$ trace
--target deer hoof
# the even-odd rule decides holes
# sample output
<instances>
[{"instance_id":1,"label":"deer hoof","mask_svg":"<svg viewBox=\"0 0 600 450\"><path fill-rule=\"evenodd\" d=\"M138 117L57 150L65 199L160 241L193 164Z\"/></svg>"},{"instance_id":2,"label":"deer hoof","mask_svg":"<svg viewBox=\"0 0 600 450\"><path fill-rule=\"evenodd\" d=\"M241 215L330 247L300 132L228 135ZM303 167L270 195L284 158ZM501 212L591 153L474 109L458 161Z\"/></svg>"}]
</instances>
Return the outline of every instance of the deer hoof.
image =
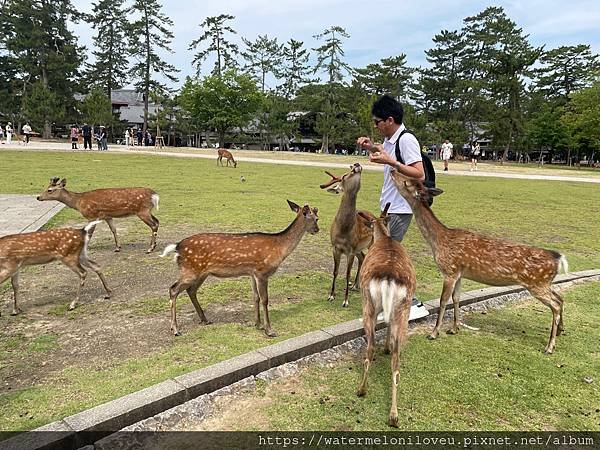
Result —
<instances>
[{"instance_id":1,"label":"deer hoof","mask_svg":"<svg viewBox=\"0 0 600 450\"><path fill-rule=\"evenodd\" d=\"M395 415L390 415L388 421L388 425L395 428L398 428L398 418L397 414Z\"/></svg>"},{"instance_id":2,"label":"deer hoof","mask_svg":"<svg viewBox=\"0 0 600 450\"><path fill-rule=\"evenodd\" d=\"M121 247L116 247L114 250L114 252L120 252L121 251Z\"/></svg>"},{"instance_id":3,"label":"deer hoof","mask_svg":"<svg viewBox=\"0 0 600 450\"><path fill-rule=\"evenodd\" d=\"M277 333L271 329L267 330L265 330L265 332L266 336L271 338L276 337L277 337Z\"/></svg>"},{"instance_id":4,"label":"deer hoof","mask_svg":"<svg viewBox=\"0 0 600 450\"><path fill-rule=\"evenodd\" d=\"M347 308L349 306L348 303L349 302L344 302L342 305L343 308Z\"/></svg>"},{"instance_id":5,"label":"deer hoof","mask_svg":"<svg viewBox=\"0 0 600 450\"><path fill-rule=\"evenodd\" d=\"M13 316L15 316L21 313L23 311L19 308L15 309L14 308L10 315Z\"/></svg>"},{"instance_id":6,"label":"deer hoof","mask_svg":"<svg viewBox=\"0 0 600 450\"><path fill-rule=\"evenodd\" d=\"M206 326L209 325L213 324L213 321L205 320L201 321L200 320L200 325Z\"/></svg>"},{"instance_id":7,"label":"deer hoof","mask_svg":"<svg viewBox=\"0 0 600 450\"><path fill-rule=\"evenodd\" d=\"M452 329L448 329L446 333L450 335L454 335L458 334L459 330L458 328L456 329L450 328Z\"/></svg>"},{"instance_id":8,"label":"deer hoof","mask_svg":"<svg viewBox=\"0 0 600 450\"><path fill-rule=\"evenodd\" d=\"M360 397L365 397L366 395L366 388L360 387L359 388L356 393L357 396Z\"/></svg>"},{"instance_id":9,"label":"deer hoof","mask_svg":"<svg viewBox=\"0 0 600 450\"><path fill-rule=\"evenodd\" d=\"M327 300L330 301L332 301L336 298L332 295L330 295Z\"/></svg>"},{"instance_id":10,"label":"deer hoof","mask_svg":"<svg viewBox=\"0 0 600 450\"><path fill-rule=\"evenodd\" d=\"M544 353L548 355L553 354L554 350L554 348L549 346L545 348Z\"/></svg>"},{"instance_id":11,"label":"deer hoof","mask_svg":"<svg viewBox=\"0 0 600 450\"><path fill-rule=\"evenodd\" d=\"M359 285L358 284L354 284L350 286L350 290L353 291L359 291L360 289Z\"/></svg>"},{"instance_id":12,"label":"deer hoof","mask_svg":"<svg viewBox=\"0 0 600 450\"><path fill-rule=\"evenodd\" d=\"M429 340L436 340L437 338L437 334L433 334L433 333L427 336L428 341Z\"/></svg>"},{"instance_id":13,"label":"deer hoof","mask_svg":"<svg viewBox=\"0 0 600 450\"><path fill-rule=\"evenodd\" d=\"M174 331L173 335L174 333L174 336L178 337L176 336L180 336L183 334L179 331Z\"/></svg>"}]
</instances>

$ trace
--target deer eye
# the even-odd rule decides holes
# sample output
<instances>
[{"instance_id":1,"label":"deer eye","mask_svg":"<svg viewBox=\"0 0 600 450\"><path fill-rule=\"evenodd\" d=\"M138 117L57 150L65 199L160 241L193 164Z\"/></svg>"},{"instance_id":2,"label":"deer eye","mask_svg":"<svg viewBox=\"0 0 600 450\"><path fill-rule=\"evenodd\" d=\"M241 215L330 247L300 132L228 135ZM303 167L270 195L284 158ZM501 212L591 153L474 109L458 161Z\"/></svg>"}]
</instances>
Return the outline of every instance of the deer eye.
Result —
<instances>
[{"instance_id":1,"label":"deer eye","mask_svg":"<svg viewBox=\"0 0 600 450\"><path fill-rule=\"evenodd\" d=\"M52 189L47 189L49 190L46 192L51 193L53 192Z\"/></svg>"}]
</instances>

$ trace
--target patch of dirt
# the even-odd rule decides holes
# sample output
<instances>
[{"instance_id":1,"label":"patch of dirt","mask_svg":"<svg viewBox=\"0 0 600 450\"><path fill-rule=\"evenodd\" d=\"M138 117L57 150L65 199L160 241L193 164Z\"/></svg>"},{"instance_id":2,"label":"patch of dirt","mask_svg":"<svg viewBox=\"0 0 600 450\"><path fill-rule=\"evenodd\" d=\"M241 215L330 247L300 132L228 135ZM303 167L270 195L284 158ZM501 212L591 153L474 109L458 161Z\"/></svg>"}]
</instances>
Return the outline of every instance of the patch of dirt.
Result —
<instances>
[{"instance_id":1,"label":"patch of dirt","mask_svg":"<svg viewBox=\"0 0 600 450\"><path fill-rule=\"evenodd\" d=\"M171 257L158 258L164 247L194 233L212 231L184 226L174 229L160 228L157 248L152 254L146 254L150 239L150 231L135 219L116 220L117 231L122 244L122 251L115 254L112 236L105 223L99 225L89 247L89 256L100 265L113 294L109 300L103 298L104 292L101 282L94 272L89 271L79 304L74 311L67 311L67 306L77 293L78 277L62 264L56 262L41 266L27 267L21 271L19 305L24 312L15 317L9 315L12 310L12 290L9 283L0 290L0 354L4 355L0 363L0 393L11 392L37 384L52 377L61 370L68 366L88 367L92 370L101 370L130 357L139 357L159 351L172 343L170 322L168 289L178 276L178 268ZM331 270L330 255L323 255L317 240L306 235L298 247L282 265L276 274L295 273L307 270ZM254 319L251 288L249 280L247 300L233 300L225 304L202 305L207 317L215 323L239 323L253 325ZM199 327L196 312L184 292L178 299L178 320L182 330ZM38 337L56 335L56 343L53 348L40 352L30 351L27 346ZM143 300L164 299L164 306L157 312L138 310L145 307ZM300 300L291 294L282 301L296 302ZM209 277L204 285L219 282L217 278ZM79 221L66 226L80 226ZM278 299L270 299L274 305Z\"/></svg>"}]
</instances>

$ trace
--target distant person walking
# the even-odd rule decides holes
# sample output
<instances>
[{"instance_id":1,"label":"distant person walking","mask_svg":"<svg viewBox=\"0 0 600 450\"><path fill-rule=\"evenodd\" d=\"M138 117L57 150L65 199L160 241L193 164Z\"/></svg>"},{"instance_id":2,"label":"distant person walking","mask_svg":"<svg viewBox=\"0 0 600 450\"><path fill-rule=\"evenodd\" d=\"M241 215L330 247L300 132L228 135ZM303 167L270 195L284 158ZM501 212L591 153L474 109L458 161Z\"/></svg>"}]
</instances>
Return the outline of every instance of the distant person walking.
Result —
<instances>
[{"instance_id":1,"label":"distant person walking","mask_svg":"<svg viewBox=\"0 0 600 450\"><path fill-rule=\"evenodd\" d=\"M86 123L83 124L82 130L84 149L88 149L92 150L92 130L91 126Z\"/></svg>"},{"instance_id":2,"label":"distant person walking","mask_svg":"<svg viewBox=\"0 0 600 450\"><path fill-rule=\"evenodd\" d=\"M74 125L71 127L70 134L72 146L72 149L78 149L77 145L79 136L79 131L78 126Z\"/></svg>"},{"instance_id":3,"label":"distant person walking","mask_svg":"<svg viewBox=\"0 0 600 450\"><path fill-rule=\"evenodd\" d=\"M442 161L443 159L444 167L444 171L448 171L448 164L450 159L451 159L453 152L453 146L447 138L442 145L440 150Z\"/></svg>"},{"instance_id":4,"label":"distant person walking","mask_svg":"<svg viewBox=\"0 0 600 450\"><path fill-rule=\"evenodd\" d=\"M0 142L3 138L4 140L4 130L1 124L0 125Z\"/></svg>"},{"instance_id":5,"label":"distant person walking","mask_svg":"<svg viewBox=\"0 0 600 450\"><path fill-rule=\"evenodd\" d=\"M32 129L28 122L26 122L22 129L22 131L25 137L24 136L24 141L26 145L28 145L32 131Z\"/></svg>"},{"instance_id":6,"label":"distant person walking","mask_svg":"<svg viewBox=\"0 0 600 450\"><path fill-rule=\"evenodd\" d=\"M106 127L102 126L101 128L100 137L100 149L105 151L108 150L107 141L107 132Z\"/></svg>"},{"instance_id":7,"label":"distant person walking","mask_svg":"<svg viewBox=\"0 0 600 450\"><path fill-rule=\"evenodd\" d=\"M8 122L5 128L6 139L5 142L8 145L12 144L11 143L12 135L13 131L11 122Z\"/></svg>"},{"instance_id":8,"label":"distant person walking","mask_svg":"<svg viewBox=\"0 0 600 450\"><path fill-rule=\"evenodd\" d=\"M480 156L481 151L480 149L480 145L476 140L471 146L471 156L470 154L471 162L471 166L470 171L477 171L477 162Z\"/></svg>"},{"instance_id":9,"label":"distant person walking","mask_svg":"<svg viewBox=\"0 0 600 450\"><path fill-rule=\"evenodd\" d=\"M141 129L138 129L137 132L137 138L138 146L142 146L143 144L143 133Z\"/></svg>"}]
</instances>

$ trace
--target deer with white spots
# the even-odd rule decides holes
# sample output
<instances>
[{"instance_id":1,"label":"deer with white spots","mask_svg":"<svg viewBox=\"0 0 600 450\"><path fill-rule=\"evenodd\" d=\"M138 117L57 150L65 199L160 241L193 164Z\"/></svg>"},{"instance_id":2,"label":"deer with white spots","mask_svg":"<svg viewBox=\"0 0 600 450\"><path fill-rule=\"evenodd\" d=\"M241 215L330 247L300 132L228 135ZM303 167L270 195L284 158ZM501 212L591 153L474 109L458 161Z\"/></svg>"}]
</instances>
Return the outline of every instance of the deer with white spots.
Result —
<instances>
[{"instance_id":1,"label":"deer with white spots","mask_svg":"<svg viewBox=\"0 0 600 450\"><path fill-rule=\"evenodd\" d=\"M566 258L558 252L500 239L461 229L448 228L435 216L428 205L429 199L444 192L439 189L425 187L422 182L393 171L392 178L399 192L409 202L420 231L432 250L435 261L444 278L440 302L440 309L436 324L429 338L436 339L440 330L448 300L452 295L454 310L454 323L448 334L456 334L459 330L459 307L461 279L465 278L493 286L502 286L518 284L524 287L536 298L551 309L553 318L549 340L544 353L553 353L557 336L563 332L563 299L552 287L552 281L561 270L568 273L568 266Z\"/></svg>"},{"instance_id":2,"label":"deer with white spots","mask_svg":"<svg viewBox=\"0 0 600 450\"><path fill-rule=\"evenodd\" d=\"M153 208L158 209L159 197L157 193L151 189L138 187L134 188L116 188L100 189L79 193L68 191L66 187L66 179L60 180L56 177L51 179L48 186L36 199L40 201L53 200L61 202L70 207L79 211L87 220L105 220L114 236L115 246L115 252L119 252L121 248L112 218L118 218L136 215L152 230L151 243L147 253L152 252L156 246L156 239L160 221L152 213ZM90 231L90 238L94 231L93 227Z\"/></svg>"},{"instance_id":3,"label":"deer with white spots","mask_svg":"<svg viewBox=\"0 0 600 450\"><path fill-rule=\"evenodd\" d=\"M69 310L74 309L79 300L81 291L86 279L87 273L86 268L90 269L96 273L100 279L106 292L105 298L110 298L111 292L101 271L99 266L87 256L87 246L89 241L91 230L100 221L90 222L84 229L66 228L11 235L0 237L0 285L10 277L13 290L13 308L12 315L16 315L22 310L18 307L19 291L19 271L24 266L44 264L54 261L59 260L78 275L80 280L76 296L69 306Z\"/></svg>"},{"instance_id":4,"label":"deer with white spots","mask_svg":"<svg viewBox=\"0 0 600 450\"><path fill-rule=\"evenodd\" d=\"M226 160L226 165L229 166L231 161L232 166L235 168L237 167L237 163L234 158L232 154L232 153L225 149L218 149L218 151L217 166L219 163L219 161L222 167L223 165L222 159L225 158Z\"/></svg>"},{"instance_id":5,"label":"deer with white spots","mask_svg":"<svg viewBox=\"0 0 600 450\"><path fill-rule=\"evenodd\" d=\"M350 167L350 171L339 177L325 171L332 179L328 182L320 185L320 188L336 194L342 193L341 202L330 229L330 238L333 249L334 267L332 284L328 300L332 302L335 298L335 288L341 256L345 254L347 259L346 274L346 282L342 307L348 307L348 301L349 289L359 290L359 276L364 257L363 251L370 247L372 240L372 231L357 214L356 204L357 196L360 186L362 167L357 162ZM358 266L355 280L353 285L349 288L351 271L355 257L358 257Z\"/></svg>"},{"instance_id":6,"label":"deer with white spots","mask_svg":"<svg viewBox=\"0 0 600 450\"><path fill-rule=\"evenodd\" d=\"M360 282L362 289L362 314L367 346L363 367L363 377L357 392L358 397L366 395L368 374L374 355L375 326L378 314L383 310L383 317L387 325L386 353L391 353L392 382L391 405L388 422L389 426L398 427L397 393L399 373L398 366L399 353L406 340L411 303L416 287L416 274L410 258L400 243L391 239L387 225L388 217L387 212L391 203L388 203L378 219L369 213L360 212L358 213L373 230L373 242L364 260L360 275Z\"/></svg>"},{"instance_id":7,"label":"deer with white spots","mask_svg":"<svg viewBox=\"0 0 600 450\"><path fill-rule=\"evenodd\" d=\"M176 301L179 294L186 290L203 325L209 323L197 299L197 291L209 275L221 278L227 278L243 276L250 276L253 294L256 327L260 329L261 322L259 302L263 312L262 327L267 337L273 337L277 334L272 330L268 313L268 280L291 252L295 249L306 232L315 235L318 231L318 209L305 204L303 208L288 200L289 207L296 213L296 217L286 229L278 233L202 233L191 236L177 243L167 246L161 256L176 252L176 259L180 272L179 280L170 287L171 330L176 336L180 335L176 317Z\"/></svg>"}]
</instances>

